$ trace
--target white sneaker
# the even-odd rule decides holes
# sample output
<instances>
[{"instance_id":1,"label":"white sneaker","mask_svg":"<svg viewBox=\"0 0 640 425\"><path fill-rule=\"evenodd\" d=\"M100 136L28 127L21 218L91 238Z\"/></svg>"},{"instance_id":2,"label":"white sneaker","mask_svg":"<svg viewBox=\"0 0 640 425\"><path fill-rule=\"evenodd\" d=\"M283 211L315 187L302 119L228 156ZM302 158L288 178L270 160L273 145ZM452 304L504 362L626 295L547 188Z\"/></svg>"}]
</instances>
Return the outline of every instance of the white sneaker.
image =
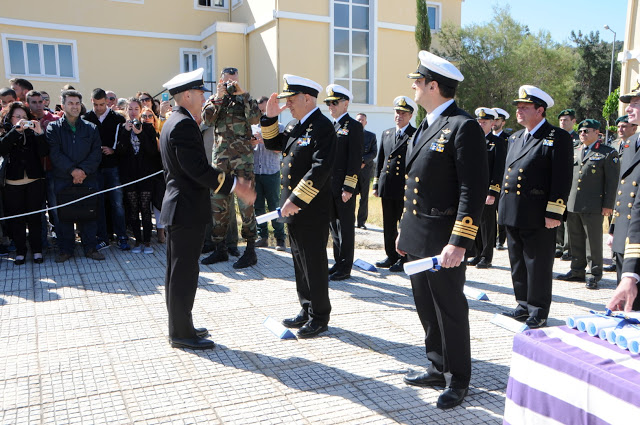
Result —
<instances>
[{"instance_id":1,"label":"white sneaker","mask_svg":"<svg viewBox=\"0 0 640 425\"><path fill-rule=\"evenodd\" d=\"M154 253L154 249L153 248L149 246L145 246L143 252L145 254L150 254Z\"/></svg>"},{"instance_id":2,"label":"white sneaker","mask_svg":"<svg viewBox=\"0 0 640 425\"><path fill-rule=\"evenodd\" d=\"M142 247L143 249L142 245L138 245L131 249L132 253L141 253L142 251Z\"/></svg>"}]
</instances>

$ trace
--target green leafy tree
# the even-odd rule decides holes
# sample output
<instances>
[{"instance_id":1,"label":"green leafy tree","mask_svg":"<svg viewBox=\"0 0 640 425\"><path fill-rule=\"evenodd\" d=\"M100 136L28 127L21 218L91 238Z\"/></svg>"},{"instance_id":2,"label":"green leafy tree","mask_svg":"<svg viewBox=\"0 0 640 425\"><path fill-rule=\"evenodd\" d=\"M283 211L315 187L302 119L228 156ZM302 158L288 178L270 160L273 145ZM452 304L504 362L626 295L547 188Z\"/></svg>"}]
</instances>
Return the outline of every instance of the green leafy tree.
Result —
<instances>
[{"instance_id":1,"label":"green leafy tree","mask_svg":"<svg viewBox=\"0 0 640 425\"><path fill-rule=\"evenodd\" d=\"M617 127L610 124L617 118L619 103L620 89L618 86L614 91L610 93L604 104L602 111L602 116L606 122L606 125L610 135L613 134L615 139Z\"/></svg>"},{"instance_id":2,"label":"green leafy tree","mask_svg":"<svg viewBox=\"0 0 640 425\"><path fill-rule=\"evenodd\" d=\"M431 32L426 1L422 0L416 0L416 4L417 22L415 30L415 40L419 50L429 50L431 46ZM418 110L416 114L416 124L418 127L426 115L426 111L420 106L418 106Z\"/></svg>"},{"instance_id":3,"label":"green leafy tree","mask_svg":"<svg viewBox=\"0 0 640 425\"><path fill-rule=\"evenodd\" d=\"M517 97L519 86L529 84L539 87L552 96L556 105L548 115L549 120L557 122L554 112L567 107L574 84L573 78L575 67L576 55L569 46L556 43L545 30L533 35L528 26L516 21L510 14L510 8L494 7L493 17L489 23L471 25L461 28L446 24L438 36L440 48L435 53L447 58L457 65L465 78L457 90L457 100L460 107L471 112L480 106L493 107L500 107L508 111L511 116L505 127L517 129L515 108L510 102Z\"/></svg>"}]
</instances>

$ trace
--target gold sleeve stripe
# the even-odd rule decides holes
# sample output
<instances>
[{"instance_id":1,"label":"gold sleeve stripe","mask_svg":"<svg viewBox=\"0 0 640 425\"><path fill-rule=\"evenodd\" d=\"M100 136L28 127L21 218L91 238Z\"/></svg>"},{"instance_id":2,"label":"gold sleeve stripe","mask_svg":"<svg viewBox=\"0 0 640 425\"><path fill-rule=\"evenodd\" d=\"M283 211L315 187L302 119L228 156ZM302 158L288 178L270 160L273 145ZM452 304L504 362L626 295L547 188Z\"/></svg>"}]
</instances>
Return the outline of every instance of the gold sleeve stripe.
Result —
<instances>
[{"instance_id":1,"label":"gold sleeve stripe","mask_svg":"<svg viewBox=\"0 0 640 425\"><path fill-rule=\"evenodd\" d=\"M293 194L301 200L306 203L310 203L313 199L319 192L319 190L313 187L313 182L309 180L301 180L294 190L293 189Z\"/></svg>"},{"instance_id":2,"label":"gold sleeve stripe","mask_svg":"<svg viewBox=\"0 0 640 425\"><path fill-rule=\"evenodd\" d=\"M216 189L215 188L214 193L218 193L219 189L220 190L224 183L226 178L226 176L224 172L220 172L220 173L217 178L218 180L218 185Z\"/></svg>"},{"instance_id":3,"label":"gold sleeve stripe","mask_svg":"<svg viewBox=\"0 0 640 425\"><path fill-rule=\"evenodd\" d=\"M346 176L344 181L343 185L346 186L353 188L355 188L356 187L358 178L356 173L356 175L350 176Z\"/></svg>"},{"instance_id":4,"label":"gold sleeve stripe","mask_svg":"<svg viewBox=\"0 0 640 425\"><path fill-rule=\"evenodd\" d=\"M452 233L454 235L465 237L470 239L475 240L478 230L478 226L472 225L473 221L471 217L465 217L460 221L456 221L453 228Z\"/></svg>"},{"instance_id":5,"label":"gold sleeve stripe","mask_svg":"<svg viewBox=\"0 0 640 425\"><path fill-rule=\"evenodd\" d=\"M632 244L628 243L629 239L628 237L626 240L624 255L624 258L640 258L640 243L634 243Z\"/></svg>"},{"instance_id":6,"label":"gold sleeve stripe","mask_svg":"<svg viewBox=\"0 0 640 425\"><path fill-rule=\"evenodd\" d=\"M264 127L261 128L263 138L268 139L272 139L276 137L279 133L279 126L277 120L274 124Z\"/></svg>"},{"instance_id":7,"label":"gold sleeve stripe","mask_svg":"<svg viewBox=\"0 0 640 425\"><path fill-rule=\"evenodd\" d=\"M494 184L496 185L490 185L489 189L494 191L496 192L500 192L500 185L498 184Z\"/></svg>"},{"instance_id":8,"label":"gold sleeve stripe","mask_svg":"<svg viewBox=\"0 0 640 425\"><path fill-rule=\"evenodd\" d=\"M562 199L558 199L556 202L548 201L547 208L545 209L549 212L562 215L565 211L566 207Z\"/></svg>"}]
</instances>

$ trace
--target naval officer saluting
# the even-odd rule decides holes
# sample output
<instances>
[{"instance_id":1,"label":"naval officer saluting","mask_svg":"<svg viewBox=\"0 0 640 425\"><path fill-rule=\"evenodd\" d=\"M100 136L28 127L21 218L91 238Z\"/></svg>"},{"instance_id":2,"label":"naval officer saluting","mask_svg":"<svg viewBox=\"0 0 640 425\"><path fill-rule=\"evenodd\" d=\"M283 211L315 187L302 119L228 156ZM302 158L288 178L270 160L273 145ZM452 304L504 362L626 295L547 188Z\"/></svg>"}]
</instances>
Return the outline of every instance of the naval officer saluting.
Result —
<instances>
[{"instance_id":1,"label":"naval officer saluting","mask_svg":"<svg viewBox=\"0 0 640 425\"><path fill-rule=\"evenodd\" d=\"M417 72L408 75L414 80L415 99L428 113L408 145L406 168L407 180L405 192L406 200L397 243L398 254L407 256L409 261L442 254L442 269L435 273L425 271L411 276L412 288L418 314L426 335L425 339L427 356L431 363L426 373L405 375L404 381L410 385L425 386L447 386L438 399L437 407L445 409L459 405L467 394L471 373L470 339L467 301L463 292L466 266L463 262L466 250L473 246L487 193L489 178L486 142L483 132L477 122L464 111L458 108L454 100L456 88L463 76L456 67L444 59L423 50L419 54L420 63Z\"/></svg>"},{"instance_id":2,"label":"naval officer saluting","mask_svg":"<svg viewBox=\"0 0 640 425\"><path fill-rule=\"evenodd\" d=\"M204 328L194 329L191 313L195 297L199 272L198 260L204 242L205 228L211 217L209 194L211 188L217 193L228 194L233 191L247 203L253 203L255 194L248 181L228 175L218 169L212 167L205 153L202 136L195 118L200 116L205 90L203 76L204 69L200 69L178 75L163 85L174 98L176 105L163 127L160 137L160 144L166 187L160 220L167 226L167 260L165 288L169 322L169 336L172 347L196 349L209 349L215 346L214 342L204 338L209 332Z\"/></svg>"},{"instance_id":3,"label":"naval officer saluting","mask_svg":"<svg viewBox=\"0 0 640 425\"><path fill-rule=\"evenodd\" d=\"M573 150L573 145L570 135L565 131L548 123L545 118L547 109L554 105L553 99L545 91L530 85L524 85L519 88L519 97L512 102L517 106L517 122L526 128L510 136L498 213L499 224L506 226L513 287L518 307L504 315L526 323L531 328L538 328L546 325L552 298L552 269L554 260L556 228L560 225L566 206L571 185Z\"/></svg>"},{"instance_id":4,"label":"naval officer saluting","mask_svg":"<svg viewBox=\"0 0 640 425\"><path fill-rule=\"evenodd\" d=\"M328 291L327 245L329 230L330 204L332 200L331 187L331 176L336 148L336 131L330 120L317 108L317 97L322 88L318 83L303 77L285 74L283 91L279 95L273 92L268 101L265 114L260 120L265 147L271 150L281 151L283 155L281 184L281 214L288 226L288 231L295 272L297 293L302 309L295 317L283 319L283 325L290 328L300 328L297 333L298 338L311 338L327 330L331 309ZM278 116L287 107L294 119L287 124L283 133L279 133ZM286 98L286 105L281 108L278 104L278 98Z\"/></svg>"}]
</instances>

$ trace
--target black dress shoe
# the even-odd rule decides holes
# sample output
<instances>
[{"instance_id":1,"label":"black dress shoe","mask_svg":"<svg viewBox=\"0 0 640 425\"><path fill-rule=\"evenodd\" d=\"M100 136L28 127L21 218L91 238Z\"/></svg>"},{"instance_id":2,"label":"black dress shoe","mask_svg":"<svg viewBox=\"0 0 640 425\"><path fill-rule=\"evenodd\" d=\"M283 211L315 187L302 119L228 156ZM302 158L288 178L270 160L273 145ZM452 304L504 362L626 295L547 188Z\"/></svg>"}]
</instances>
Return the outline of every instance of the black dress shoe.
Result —
<instances>
[{"instance_id":1,"label":"black dress shoe","mask_svg":"<svg viewBox=\"0 0 640 425\"><path fill-rule=\"evenodd\" d=\"M207 328L195 328L195 332L198 338L204 338L209 335L209 332Z\"/></svg>"},{"instance_id":2,"label":"black dress shoe","mask_svg":"<svg viewBox=\"0 0 640 425\"><path fill-rule=\"evenodd\" d=\"M375 265L377 267L384 268L388 268L395 264L397 260L395 261L388 257L383 260L376 262Z\"/></svg>"},{"instance_id":3,"label":"black dress shoe","mask_svg":"<svg viewBox=\"0 0 640 425\"><path fill-rule=\"evenodd\" d=\"M428 372L422 373L415 373L406 375L402 380L407 384L416 386L427 387L445 387L446 383L444 375L440 374L432 374Z\"/></svg>"},{"instance_id":4,"label":"black dress shoe","mask_svg":"<svg viewBox=\"0 0 640 425\"><path fill-rule=\"evenodd\" d=\"M21 258L23 259L15 259L14 261L14 265L17 266L24 265L26 260L24 259L26 258Z\"/></svg>"},{"instance_id":5,"label":"black dress shoe","mask_svg":"<svg viewBox=\"0 0 640 425\"><path fill-rule=\"evenodd\" d=\"M616 265L615 263L611 263L613 264L603 267L603 270L607 272L615 272L616 270Z\"/></svg>"},{"instance_id":6,"label":"black dress shoe","mask_svg":"<svg viewBox=\"0 0 640 425\"><path fill-rule=\"evenodd\" d=\"M520 322L525 322L529 317L528 313L522 310L512 310L514 311L506 312L502 312L501 315L511 318Z\"/></svg>"},{"instance_id":7,"label":"black dress shoe","mask_svg":"<svg viewBox=\"0 0 640 425\"><path fill-rule=\"evenodd\" d=\"M396 262L396 263L392 265L389 269L390 272L403 272L404 270L403 266L405 261L404 261L403 257Z\"/></svg>"},{"instance_id":8,"label":"black dress shoe","mask_svg":"<svg viewBox=\"0 0 640 425\"><path fill-rule=\"evenodd\" d=\"M311 320L305 324L298 330L297 335L298 338L309 338L314 337L328 330L328 325L324 323L316 322L318 321Z\"/></svg>"},{"instance_id":9,"label":"black dress shoe","mask_svg":"<svg viewBox=\"0 0 640 425\"><path fill-rule=\"evenodd\" d=\"M202 254L206 254L211 252L215 250L216 245L214 244L204 244L202 249L201 252Z\"/></svg>"},{"instance_id":10,"label":"black dress shoe","mask_svg":"<svg viewBox=\"0 0 640 425\"><path fill-rule=\"evenodd\" d=\"M535 329L539 328L547 326L546 325L546 319L541 319L534 317L529 317L525 322L526 325L531 329Z\"/></svg>"},{"instance_id":11,"label":"black dress shoe","mask_svg":"<svg viewBox=\"0 0 640 425\"><path fill-rule=\"evenodd\" d=\"M42 264L44 261L43 257L38 257L40 258L34 258L33 261L35 264Z\"/></svg>"},{"instance_id":12,"label":"black dress shoe","mask_svg":"<svg viewBox=\"0 0 640 425\"><path fill-rule=\"evenodd\" d=\"M563 254L562 250L558 249L556 249L555 252L554 257L557 258L561 258Z\"/></svg>"},{"instance_id":13,"label":"black dress shoe","mask_svg":"<svg viewBox=\"0 0 640 425\"><path fill-rule=\"evenodd\" d=\"M468 261L467 260L467 264L471 266L475 266L481 261L481 257L476 257L472 259Z\"/></svg>"},{"instance_id":14,"label":"black dress shoe","mask_svg":"<svg viewBox=\"0 0 640 425\"><path fill-rule=\"evenodd\" d=\"M485 257L482 257L480 261L476 264L476 267L480 269L487 269L492 267L492 263L488 261L487 261Z\"/></svg>"},{"instance_id":15,"label":"black dress shoe","mask_svg":"<svg viewBox=\"0 0 640 425\"><path fill-rule=\"evenodd\" d=\"M499 250L504 250L507 248L505 247L504 246L504 245L500 243L499 242L496 246L496 249Z\"/></svg>"},{"instance_id":16,"label":"black dress shoe","mask_svg":"<svg viewBox=\"0 0 640 425\"><path fill-rule=\"evenodd\" d=\"M339 271L337 271L332 274L329 277L330 280L335 281L344 280L350 278L351 276L350 274L341 272Z\"/></svg>"},{"instance_id":17,"label":"black dress shoe","mask_svg":"<svg viewBox=\"0 0 640 425\"><path fill-rule=\"evenodd\" d=\"M235 257L239 257L240 256L240 252L237 247L228 247L227 250L228 254Z\"/></svg>"},{"instance_id":18,"label":"black dress shoe","mask_svg":"<svg viewBox=\"0 0 640 425\"><path fill-rule=\"evenodd\" d=\"M443 393L439 397L437 403L437 407L441 409L449 409L454 407L460 405L463 401L468 392L468 388L459 389L450 387L447 387Z\"/></svg>"},{"instance_id":19,"label":"black dress shoe","mask_svg":"<svg viewBox=\"0 0 640 425\"><path fill-rule=\"evenodd\" d=\"M301 312L296 316L292 318L287 318L282 320L282 325L288 328L299 328L301 327L309 321L309 317L306 313L304 314Z\"/></svg>"},{"instance_id":20,"label":"black dress shoe","mask_svg":"<svg viewBox=\"0 0 640 425\"><path fill-rule=\"evenodd\" d=\"M336 272L337 268L337 263L333 265L328 269L328 271L329 275L330 275Z\"/></svg>"},{"instance_id":21,"label":"black dress shoe","mask_svg":"<svg viewBox=\"0 0 640 425\"><path fill-rule=\"evenodd\" d=\"M211 349L215 347L215 343L211 340L198 337L192 339L190 338L171 338L171 346L174 348L184 348L196 350L200 350Z\"/></svg>"},{"instance_id":22,"label":"black dress shoe","mask_svg":"<svg viewBox=\"0 0 640 425\"><path fill-rule=\"evenodd\" d=\"M359 224L358 223L357 228L361 228L362 229L367 230L367 226L366 228L365 224Z\"/></svg>"},{"instance_id":23,"label":"black dress shoe","mask_svg":"<svg viewBox=\"0 0 640 425\"><path fill-rule=\"evenodd\" d=\"M573 258L572 257L568 252L564 252L566 253L563 253L561 257L560 257L562 261L569 261Z\"/></svg>"},{"instance_id":24,"label":"black dress shoe","mask_svg":"<svg viewBox=\"0 0 640 425\"><path fill-rule=\"evenodd\" d=\"M588 289L594 290L598 289L598 284L597 280L594 277L590 277L586 279L586 282L585 287Z\"/></svg>"},{"instance_id":25,"label":"black dress shoe","mask_svg":"<svg viewBox=\"0 0 640 425\"><path fill-rule=\"evenodd\" d=\"M582 277L575 274L571 271L567 272L567 273L556 276L556 279L564 281L583 282L585 281L585 277L583 275Z\"/></svg>"}]
</instances>

